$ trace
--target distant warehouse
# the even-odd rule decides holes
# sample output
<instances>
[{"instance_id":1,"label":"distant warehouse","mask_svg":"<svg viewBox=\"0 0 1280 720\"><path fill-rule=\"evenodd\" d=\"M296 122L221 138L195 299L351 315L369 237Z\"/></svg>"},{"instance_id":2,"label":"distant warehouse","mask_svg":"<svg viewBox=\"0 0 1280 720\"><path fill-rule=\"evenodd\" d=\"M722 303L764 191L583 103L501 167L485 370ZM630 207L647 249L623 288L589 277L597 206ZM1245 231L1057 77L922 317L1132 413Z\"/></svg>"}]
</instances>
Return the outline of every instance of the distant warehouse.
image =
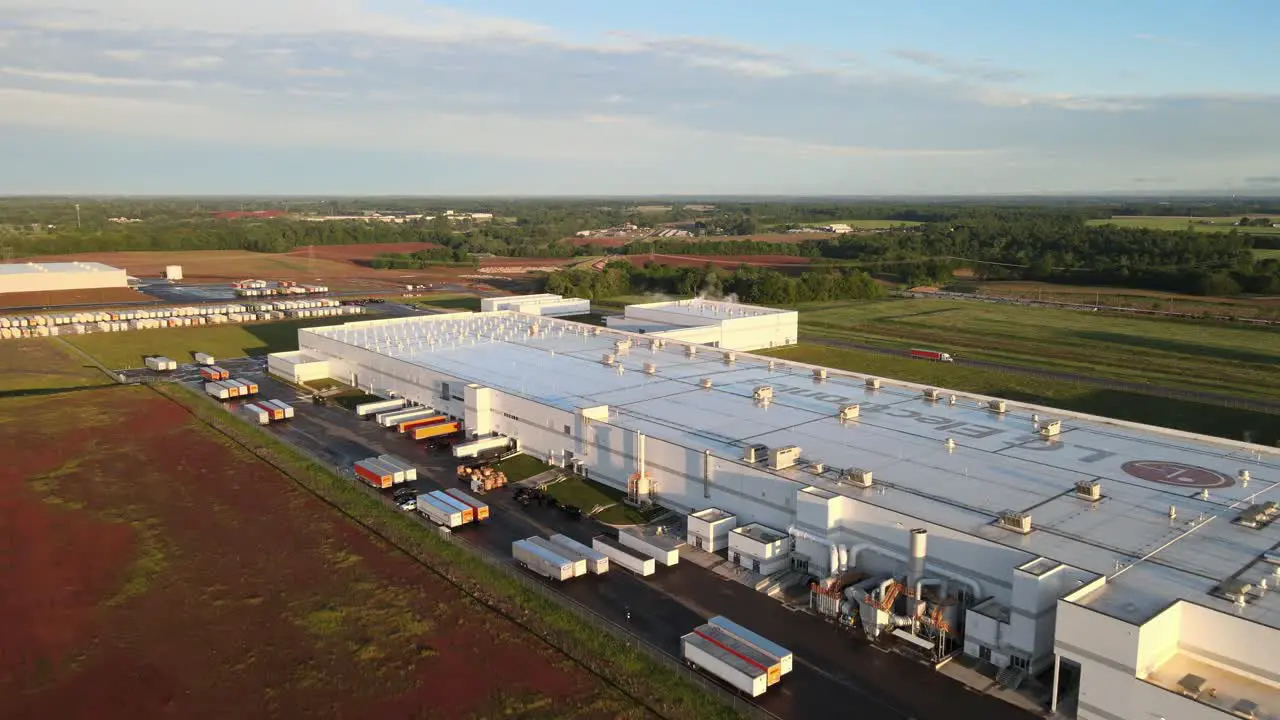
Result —
<instances>
[{"instance_id":1,"label":"distant warehouse","mask_svg":"<svg viewBox=\"0 0 1280 720\"><path fill-rule=\"evenodd\" d=\"M0 294L7 293L60 291L111 288L128 288L128 282L125 270L94 262L45 263L26 262L18 263L0 264Z\"/></svg>"}]
</instances>

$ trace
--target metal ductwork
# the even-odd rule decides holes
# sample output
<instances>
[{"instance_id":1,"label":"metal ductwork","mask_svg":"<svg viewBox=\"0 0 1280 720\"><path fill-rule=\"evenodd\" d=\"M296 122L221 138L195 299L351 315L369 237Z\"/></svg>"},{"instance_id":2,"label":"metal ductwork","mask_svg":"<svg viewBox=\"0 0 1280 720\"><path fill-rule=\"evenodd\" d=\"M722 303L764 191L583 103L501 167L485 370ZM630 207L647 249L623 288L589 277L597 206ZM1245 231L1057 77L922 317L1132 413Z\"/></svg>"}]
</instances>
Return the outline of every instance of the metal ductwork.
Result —
<instances>
[{"instance_id":1,"label":"metal ductwork","mask_svg":"<svg viewBox=\"0 0 1280 720\"><path fill-rule=\"evenodd\" d=\"M909 551L906 575L906 584L908 588L915 588L919 582L925 577L927 549L927 530L923 528L915 528L910 531Z\"/></svg>"}]
</instances>

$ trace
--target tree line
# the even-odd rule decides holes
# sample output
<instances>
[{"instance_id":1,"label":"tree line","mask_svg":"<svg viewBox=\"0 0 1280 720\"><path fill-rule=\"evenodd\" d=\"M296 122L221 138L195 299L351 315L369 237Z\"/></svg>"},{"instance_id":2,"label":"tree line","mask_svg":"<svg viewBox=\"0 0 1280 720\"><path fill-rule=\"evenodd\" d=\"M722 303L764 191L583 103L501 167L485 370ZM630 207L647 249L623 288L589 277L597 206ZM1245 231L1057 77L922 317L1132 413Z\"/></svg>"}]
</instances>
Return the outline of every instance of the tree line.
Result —
<instances>
[{"instance_id":1,"label":"tree line","mask_svg":"<svg viewBox=\"0 0 1280 720\"><path fill-rule=\"evenodd\" d=\"M710 297L734 296L742 302L771 305L793 305L804 302L875 298L884 296L884 289L867 274L858 270L835 269L804 272L794 278L770 269L742 266L730 271L709 264L704 267L675 267L652 262L638 268L626 261L610 261L601 272L582 269L557 271L547 278L545 291L562 295L597 300L629 294L654 293L680 296L703 295Z\"/></svg>"}]
</instances>

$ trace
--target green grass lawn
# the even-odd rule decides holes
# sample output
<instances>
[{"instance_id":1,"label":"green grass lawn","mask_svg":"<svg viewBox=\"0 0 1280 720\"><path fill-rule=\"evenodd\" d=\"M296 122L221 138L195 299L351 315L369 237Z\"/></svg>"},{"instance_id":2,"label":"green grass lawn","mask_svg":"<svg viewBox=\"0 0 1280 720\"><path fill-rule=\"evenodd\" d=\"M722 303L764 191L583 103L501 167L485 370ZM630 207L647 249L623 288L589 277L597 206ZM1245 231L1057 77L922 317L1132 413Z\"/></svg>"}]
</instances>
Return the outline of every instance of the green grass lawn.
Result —
<instances>
[{"instance_id":1,"label":"green grass lawn","mask_svg":"<svg viewBox=\"0 0 1280 720\"><path fill-rule=\"evenodd\" d=\"M358 405L368 402L373 402L385 399L379 396L365 393L355 389L331 397L331 401L348 410L354 411Z\"/></svg>"},{"instance_id":2,"label":"green grass lawn","mask_svg":"<svg viewBox=\"0 0 1280 720\"><path fill-rule=\"evenodd\" d=\"M569 475L563 480L547 487L545 492L561 503L578 507L585 513L590 513L595 507L610 506L594 517L603 522L614 525L627 525L642 524L649 519L647 514L621 503L625 495L622 491L573 475Z\"/></svg>"},{"instance_id":3,"label":"green grass lawn","mask_svg":"<svg viewBox=\"0 0 1280 720\"><path fill-rule=\"evenodd\" d=\"M1280 398L1280 335L1272 328L1239 326L1203 321L1167 320L1065 310L933 299L894 299L888 300L815 304L802 307L800 319L802 339L820 337L906 350L916 346L944 351L960 357L1173 387L1241 396Z\"/></svg>"},{"instance_id":4,"label":"green grass lawn","mask_svg":"<svg viewBox=\"0 0 1280 720\"><path fill-rule=\"evenodd\" d=\"M542 461L532 456L520 454L493 464L494 469L503 472L506 476L509 484L521 481L552 468Z\"/></svg>"},{"instance_id":5,"label":"green grass lawn","mask_svg":"<svg viewBox=\"0 0 1280 720\"><path fill-rule=\"evenodd\" d=\"M1111 224L1124 227L1136 227L1163 230L1185 230L1189 227L1199 232L1228 232L1234 229L1244 233L1267 234L1280 234L1280 228L1266 227L1237 227L1233 224L1239 220L1241 216L1211 217L1195 217L1137 216L1118 216L1107 219L1094 219L1087 222L1091 225L1102 225Z\"/></svg>"},{"instance_id":6,"label":"green grass lawn","mask_svg":"<svg viewBox=\"0 0 1280 720\"><path fill-rule=\"evenodd\" d=\"M1256 258L1260 260L1269 258L1280 259L1280 249L1255 249L1252 251Z\"/></svg>"},{"instance_id":7,"label":"green grass lawn","mask_svg":"<svg viewBox=\"0 0 1280 720\"><path fill-rule=\"evenodd\" d=\"M1227 438L1241 440L1248 433L1252 442L1270 445L1280 442L1280 416L1135 393L1101 389L1081 383L1051 381L1021 374L900 358L867 351L839 349L802 344L796 347L761 353L786 359L1008 399Z\"/></svg>"},{"instance_id":8,"label":"green grass lawn","mask_svg":"<svg viewBox=\"0 0 1280 720\"><path fill-rule=\"evenodd\" d=\"M246 324L209 325L197 327L171 328L65 336L66 341L97 359L110 369L143 368L145 355L163 355L181 363L191 362L193 352L210 352L217 360L293 350L297 349L297 330L301 328L334 325L354 320L372 319L372 315L317 318Z\"/></svg>"},{"instance_id":9,"label":"green grass lawn","mask_svg":"<svg viewBox=\"0 0 1280 720\"><path fill-rule=\"evenodd\" d=\"M405 304L446 310L479 312L481 306L479 297L475 296L459 294L443 294L434 296L421 297L405 300Z\"/></svg>"}]
</instances>

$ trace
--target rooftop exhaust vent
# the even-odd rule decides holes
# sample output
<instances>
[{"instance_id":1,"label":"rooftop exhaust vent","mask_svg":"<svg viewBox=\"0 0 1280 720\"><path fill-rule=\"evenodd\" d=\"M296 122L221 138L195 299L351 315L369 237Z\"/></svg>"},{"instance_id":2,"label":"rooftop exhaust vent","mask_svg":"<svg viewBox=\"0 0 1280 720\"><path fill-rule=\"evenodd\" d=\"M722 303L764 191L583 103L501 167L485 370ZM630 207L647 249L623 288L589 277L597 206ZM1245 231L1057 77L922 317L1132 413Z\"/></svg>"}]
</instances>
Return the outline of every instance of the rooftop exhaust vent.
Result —
<instances>
[{"instance_id":1,"label":"rooftop exhaust vent","mask_svg":"<svg viewBox=\"0 0 1280 720\"><path fill-rule=\"evenodd\" d=\"M616 358L614 354L610 353L604 353L602 356L602 363L606 366L612 366L616 363Z\"/></svg>"},{"instance_id":2,"label":"rooftop exhaust vent","mask_svg":"<svg viewBox=\"0 0 1280 720\"><path fill-rule=\"evenodd\" d=\"M870 488L873 483L873 474L871 470L856 468L850 468L843 471L840 476L839 482L847 483L856 486L866 488Z\"/></svg>"},{"instance_id":3,"label":"rooftop exhaust vent","mask_svg":"<svg viewBox=\"0 0 1280 720\"><path fill-rule=\"evenodd\" d=\"M1006 510L999 513L997 524L1001 527L1022 534L1029 534L1032 529L1032 516L1028 513L1021 512L1010 510Z\"/></svg>"},{"instance_id":4,"label":"rooftop exhaust vent","mask_svg":"<svg viewBox=\"0 0 1280 720\"><path fill-rule=\"evenodd\" d=\"M998 414L1003 414L1007 412L1007 406L1006 401L997 399L988 401L987 405L988 409Z\"/></svg>"},{"instance_id":5,"label":"rooftop exhaust vent","mask_svg":"<svg viewBox=\"0 0 1280 720\"><path fill-rule=\"evenodd\" d=\"M1056 419L1047 421L1038 424L1038 431L1041 436L1046 437L1055 437L1061 434L1061 421Z\"/></svg>"},{"instance_id":6,"label":"rooftop exhaust vent","mask_svg":"<svg viewBox=\"0 0 1280 720\"><path fill-rule=\"evenodd\" d=\"M1261 529L1275 521L1280 513L1280 506L1274 500L1266 503L1252 505L1239 514L1236 520L1237 524L1254 529Z\"/></svg>"},{"instance_id":7,"label":"rooftop exhaust vent","mask_svg":"<svg viewBox=\"0 0 1280 720\"><path fill-rule=\"evenodd\" d=\"M826 468L824 463L820 462L814 462L809 465L809 470L815 474L820 475L824 473Z\"/></svg>"},{"instance_id":8,"label":"rooftop exhaust vent","mask_svg":"<svg viewBox=\"0 0 1280 720\"><path fill-rule=\"evenodd\" d=\"M1086 500L1097 501L1101 499L1101 483L1096 481L1078 481L1074 487L1074 493L1076 496Z\"/></svg>"},{"instance_id":9,"label":"rooftop exhaust vent","mask_svg":"<svg viewBox=\"0 0 1280 720\"><path fill-rule=\"evenodd\" d=\"M705 377L700 380L700 386L705 389L710 389L713 384L712 378L708 377Z\"/></svg>"},{"instance_id":10,"label":"rooftop exhaust vent","mask_svg":"<svg viewBox=\"0 0 1280 720\"><path fill-rule=\"evenodd\" d=\"M1248 484L1251 478L1250 473L1247 469L1242 469L1238 471L1238 478L1240 482L1242 487L1248 487Z\"/></svg>"},{"instance_id":11,"label":"rooftop exhaust vent","mask_svg":"<svg viewBox=\"0 0 1280 720\"><path fill-rule=\"evenodd\" d=\"M753 399L758 402L766 403L772 400L774 393L773 386L763 385L754 388L753 393Z\"/></svg>"},{"instance_id":12,"label":"rooftop exhaust vent","mask_svg":"<svg viewBox=\"0 0 1280 720\"><path fill-rule=\"evenodd\" d=\"M656 365L651 362L646 362L643 367L646 374L652 375L656 374Z\"/></svg>"},{"instance_id":13,"label":"rooftop exhaust vent","mask_svg":"<svg viewBox=\"0 0 1280 720\"><path fill-rule=\"evenodd\" d=\"M815 368L813 371L813 377L818 380L823 380L827 378L828 374L827 370L824 368Z\"/></svg>"},{"instance_id":14,"label":"rooftop exhaust vent","mask_svg":"<svg viewBox=\"0 0 1280 720\"><path fill-rule=\"evenodd\" d=\"M838 414L838 418L844 421L856 419L860 416L860 404L852 404L841 407Z\"/></svg>"},{"instance_id":15,"label":"rooftop exhaust vent","mask_svg":"<svg viewBox=\"0 0 1280 720\"><path fill-rule=\"evenodd\" d=\"M793 445L769 449L769 469L777 471L789 468L795 465L799 458L801 450L799 446Z\"/></svg>"},{"instance_id":16,"label":"rooftop exhaust vent","mask_svg":"<svg viewBox=\"0 0 1280 720\"><path fill-rule=\"evenodd\" d=\"M753 444L745 448L744 457L744 461L748 463L756 463L764 461L768 455L768 447L763 444Z\"/></svg>"},{"instance_id":17,"label":"rooftop exhaust vent","mask_svg":"<svg viewBox=\"0 0 1280 720\"><path fill-rule=\"evenodd\" d=\"M879 378L869 377L865 379L865 387L872 389L879 389L881 386L881 382Z\"/></svg>"},{"instance_id":18,"label":"rooftop exhaust vent","mask_svg":"<svg viewBox=\"0 0 1280 720\"><path fill-rule=\"evenodd\" d=\"M687 357L692 357L696 356L697 352L697 347L694 345L686 345L685 349L685 353Z\"/></svg>"},{"instance_id":19,"label":"rooftop exhaust vent","mask_svg":"<svg viewBox=\"0 0 1280 720\"><path fill-rule=\"evenodd\" d=\"M940 391L936 388L926 388L921 392L924 398L930 401L937 401L940 397Z\"/></svg>"},{"instance_id":20,"label":"rooftop exhaust vent","mask_svg":"<svg viewBox=\"0 0 1280 720\"><path fill-rule=\"evenodd\" d=\"M723 360L725 364L733 364L736 359L736 353L731 351L723 352Z\"/></svg>"}]
</instances>

